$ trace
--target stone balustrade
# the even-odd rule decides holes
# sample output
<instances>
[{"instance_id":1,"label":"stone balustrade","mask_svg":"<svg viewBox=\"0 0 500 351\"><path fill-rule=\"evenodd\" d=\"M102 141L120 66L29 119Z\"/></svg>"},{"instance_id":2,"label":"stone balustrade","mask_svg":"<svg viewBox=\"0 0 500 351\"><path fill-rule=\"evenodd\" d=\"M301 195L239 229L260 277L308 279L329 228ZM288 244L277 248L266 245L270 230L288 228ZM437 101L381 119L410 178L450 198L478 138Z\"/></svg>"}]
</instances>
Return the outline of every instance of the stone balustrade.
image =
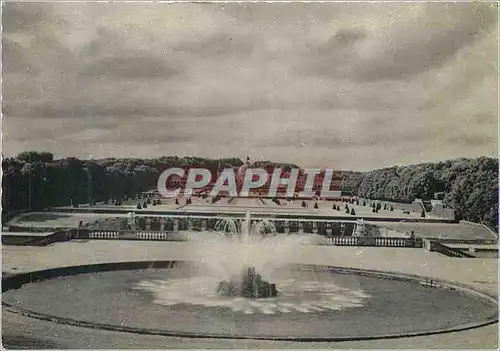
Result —
<instances>
[{"instance_id":1,"label":"stone balustrade","mask_svg":"<svg viewBox=\"0 0 500 351\"><path fill-rule=\"evenodd\" d=\"M84 228L91 230L130 230L150 232L166 232L189 231L208 231L215 230L218 222L222 219L227 219L227 217L184 216L159 216L155 217L140 217L136 218L133 228L128 222L128 218L109 218L89 223ZM259 221L266 220L273 224L278 233L314 233L327 236L348 236L352 235L356 225L355 221L350 220L340 221L324 220L302 219L291 220L285 219L263 218L256 218L252 217L251 221ZM236 218L237 221L242 219Z\"/></svg>"}]
</instances>

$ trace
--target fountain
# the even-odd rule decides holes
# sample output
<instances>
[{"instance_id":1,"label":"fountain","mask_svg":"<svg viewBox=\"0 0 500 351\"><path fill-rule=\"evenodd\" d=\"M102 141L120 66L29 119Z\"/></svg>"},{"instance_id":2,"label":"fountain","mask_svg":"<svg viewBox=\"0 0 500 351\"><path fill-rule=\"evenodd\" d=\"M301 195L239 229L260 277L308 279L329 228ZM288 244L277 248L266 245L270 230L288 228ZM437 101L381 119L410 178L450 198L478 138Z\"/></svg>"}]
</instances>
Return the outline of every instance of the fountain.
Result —
<instances>
[{"instance_id":1,"label":"fountain","mask_svg":"<svg viewBox=\"0 0 500 351\"><path fill-rule=\"evenodd\" d=\"M235 297L237 296L252 299L275 297L279 294L275 284L265 281L256 271L256 267L248 265L248 248L251 238L251 233L257 237L261 237L265 235L276 234L276 231L271 223L267 221L261 221L256 223L252 228L250 214L247 210L244 221L241 222L241 230L237 231L237 225L234 219L225 219L220 222L217 227L223 227L225 235L232 239L239 238L244 248L243 253L245 267L242 268L241 273L231 277L229 281L223 280L218 284L217 291L218 295Z\"/></svg>"},{"instance_id":2,"label":"fountain","mask_svg":"<svg viewBox=\"0 0 500 351\"><path fill-rule=\"evenodd\" d=\"M49 274L45 271L11 276L10 288L2 294L3 304L8 304L9 313L16 309L23 315L64 324L89 326L98 329L156 335L208 338L319 341L371 339L440 332L469 327L475 323L489 323L497 317L498 305L491 299L446 285L429 287L423 284L419 277L347 268L344 261L341 267L330 266L342 259L342 249L315 245L325 238L314 234L277 234L272 223L260 218L252 218L248 212L244 218L226 218L219 222L218 231L188 232L189 242L163 244L165 260L146 262L121 262L51 269ZM446 301L437 310L435 301ZM37 277L46 277L47 281L37 281Z\"/></svg>"},{"instance_id":3,"label":"fountain","mask_svg":"<svg viewBox=\"0 0 500 351\"><path fill-rule=\"evenodd\" d=\"M340 286L329 269L296 263L302 261L307 252L328 240L323 236L314 234L286 233L278 233L272 221L264 218L252 218L248 210L243 219L229 216L220 219L215 226L215 231L195 232L186 232L188 241L185 245L188 259L154 278L144 279L137 283L134 288L151 293L154 303L180 312L184 306L193 306L198 309L218 309L220 313L267 314L310 313L360 306L369 297L360 288L356 277L342 276Z\"/></svg>"},{"instance_id":4,"label":"fountain","mask_svg":"<svg viewBox=\"0 0 500 351\"><path fill-rule=\"evenodd\" d=\"M269 283L262 279L260 275L256 273L255 267L247 267L244 271L240 280L236 277L230 281L223 281L219 283L217 291L219 295L226 296L238 296L252 299L274 297L278 295L278 292L276 288L276 284Z\"/></svg>"}]
</instances>

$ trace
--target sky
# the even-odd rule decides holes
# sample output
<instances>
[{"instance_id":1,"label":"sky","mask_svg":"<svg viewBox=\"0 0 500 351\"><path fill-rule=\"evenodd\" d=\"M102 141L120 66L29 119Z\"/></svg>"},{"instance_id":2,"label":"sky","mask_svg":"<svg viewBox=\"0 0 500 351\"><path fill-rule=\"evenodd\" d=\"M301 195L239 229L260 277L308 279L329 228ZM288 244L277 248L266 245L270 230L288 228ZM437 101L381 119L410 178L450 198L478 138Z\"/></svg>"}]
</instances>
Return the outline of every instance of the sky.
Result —
<instances>
[{"instance_id":1,"label":"sky","mask_svg":"<svg viewBox=\"0 0 500 351\"><path fill-rule=\"evenodd\" d=\"M27 150L50 151L57 157L75 156L81 158L127 157L150 158L165 156L236 157L291 162L306 167L365 170L390 166L477 156L497 157L498 109L498 25L496 4L487 3L378 3L50 3L3 3L3 30L3 154L8 157Z\"/></svg>"}]
</instances>

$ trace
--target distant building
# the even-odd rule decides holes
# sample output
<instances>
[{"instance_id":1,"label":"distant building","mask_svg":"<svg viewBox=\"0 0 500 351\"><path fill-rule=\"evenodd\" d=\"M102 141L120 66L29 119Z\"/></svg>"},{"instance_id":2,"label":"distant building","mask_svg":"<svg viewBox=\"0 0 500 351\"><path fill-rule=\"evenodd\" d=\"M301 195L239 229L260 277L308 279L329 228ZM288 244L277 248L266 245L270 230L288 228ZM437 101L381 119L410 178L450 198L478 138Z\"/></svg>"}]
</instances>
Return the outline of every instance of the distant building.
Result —
<instances>
[{"instance_id":1,"label":"distant building","mask_svg":"<svg viewBox=\"0 0 500 351\"><path fill-rule=\"evenodd\" d=\"M194 193L209 193L224 170L230 168L234 170L235 176L235 180L238 191L242 188L244 178L246 169L253 166L248 162L240 167L235 167L227 165L220 165L217 170L212 171L212 177L211 182L203 189ZM271 184L272 177L274 170L282 165L271 163L263 164L260 162L254 166L267 170L268 176L267 182L259 188L251 189L250 195L261 196L267 195ZM304 170L294 165L283 165L281 174L281 178L288 178L292 168L299 168L299 173L296 184L295 191L295 196L304 190L307 180L307 175ZM184 189L185 187L190 167L186 167L184 176L182 177L175 175L169 177L166 186L169 190L179 189ZM320 173L315 177L312 188L315 196L320 196L323 185L325 171L323 168ZM342 184L342 178L334 174L330 186L330 191L341 190ZM282 198L286 196L287 185L278 185L276 197ZM221 193L220 195L224 196L228 194Z\"/></svg>"}]
</instances>

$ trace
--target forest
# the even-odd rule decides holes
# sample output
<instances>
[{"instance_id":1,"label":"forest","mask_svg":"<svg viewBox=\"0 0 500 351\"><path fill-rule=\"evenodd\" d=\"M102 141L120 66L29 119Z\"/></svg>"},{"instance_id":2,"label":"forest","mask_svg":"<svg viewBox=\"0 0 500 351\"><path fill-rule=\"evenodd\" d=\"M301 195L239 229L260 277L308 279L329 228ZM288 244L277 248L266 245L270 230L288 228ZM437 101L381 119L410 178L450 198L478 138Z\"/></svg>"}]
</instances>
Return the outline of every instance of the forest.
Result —
<instances>
[{"instance_id":1,"label":"forest","mask_svg":"<svg viewBox=\"0 0 500 351\"><path fill-rule=\"evenodd\" d=\"M401 202L411 202L417 198L428 200L434 198L434 194L440 192L444 193L443 201L445 206L454 210L458 218L478 223L483 223L498 231L498 159L480 157L473 159L461 159L451 160L435 163L424 163L415 165L399 166L374 170L365 173L349 172L345 174L344 186L360 197L381 200L389 200Z\"/></svg>"},{"instance_id":2,"label":"forest","mask_svg":"<svg viewBox=\"0 0 500 351\"><path fill-rule=\"evenodd\" d=\"M30 151L2 160L2 208L3 214L19 210L37 211L57 206L115 200L136 196L141 192L155 188L160 174L166 169L173 167L198 167L210 169L214 172L222 167L244 165L240 158L212 159L193 157L163 157L152 159L109 158L94 160L80 160L76 158L55 159L51 153ZM357 196L377 200L388 200L402 202L410 202L417 198L430 199L438 192L444 192L444 202L447 207L454 209L459 219L485 224L498 230L498 159L480 157L473 159L459 159L440 162L386 168L363 172L341 171L344 189Z\"/></svg>"}]
</instances>

